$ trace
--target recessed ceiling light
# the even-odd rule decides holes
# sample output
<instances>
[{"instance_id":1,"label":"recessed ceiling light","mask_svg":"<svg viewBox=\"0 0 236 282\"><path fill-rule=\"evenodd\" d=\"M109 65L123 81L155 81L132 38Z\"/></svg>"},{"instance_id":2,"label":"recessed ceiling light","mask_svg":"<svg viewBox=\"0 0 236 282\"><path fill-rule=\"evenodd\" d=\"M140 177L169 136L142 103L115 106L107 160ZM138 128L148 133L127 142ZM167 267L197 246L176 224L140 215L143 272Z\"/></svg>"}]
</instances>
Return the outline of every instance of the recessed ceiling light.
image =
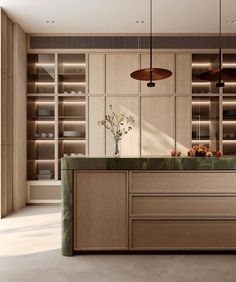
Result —
<instances>
[{"instance_id":1,"label":"recessed ceiling light","mask_svg":"<svg viewBox=\"0 0 236 282\"><path fill-rule=\"evenodd\" d=\"M143 24L144 22L144 20L138 20L137 19L136 24Z\"/></svg>"},{"instance_id":2,"label":"recessed ceiling light","mask_svg":"<svg viewBox=\"0 0 236 282\"><path fill-rule=\"evenodd\" d=\"M46 23L49 24L54 24L55 22L55 20L47 20Z\"/></svg>"}]
</instances>

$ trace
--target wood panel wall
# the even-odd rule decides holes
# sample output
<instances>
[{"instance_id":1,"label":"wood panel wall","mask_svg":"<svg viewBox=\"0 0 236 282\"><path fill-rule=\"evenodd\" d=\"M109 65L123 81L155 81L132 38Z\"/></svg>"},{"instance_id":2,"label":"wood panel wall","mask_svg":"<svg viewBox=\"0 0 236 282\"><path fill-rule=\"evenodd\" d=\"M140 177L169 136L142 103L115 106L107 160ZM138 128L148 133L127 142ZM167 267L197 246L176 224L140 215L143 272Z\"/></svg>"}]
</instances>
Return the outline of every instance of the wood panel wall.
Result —
<instances>
[{"instance_id":1,"label":"wood panel wall","mask_svg":"<svg viewBox=\"0 0 236 282\"><path fill-rule=\"evenodd\" d=\"M13 210L13 181L12 177L13 173L13 156L12 158L13 150L13 59L12 55L13 43L13 23L1 9L0 13L1 21L1 42L0 46L1 50L1 75L0 80L1 84L0 107L0 140L1 144L0 151L0 173L1 217L5 216Z\"/></svg>"},{"instance_id":2,"label":"wood panel wall","mask_svg":"<svg viewBox=\"0 0 236 282\"><path fill-rule=\"evenodd\" d=\"M13 210L15 211L20 209L25 206L26 200L26 178L27 180L26 169L27 166L26 161L27 150L26 143L27 145L26 136L27 136L26 131L26 87L26 36L24 32L18 24L14 24L13 29Z\"/></svg>"},{"instance_id":3,"label":"wood panel wall","mask_svg":"<svg viewBox=\"0 0 236 282\"><path fill-rule=\"evenodd\" d=\"M26 39L24 31L17 24L13 23L4 11L0 9L1 24L0 33L1 68L0 81L1 85L0 102L0 159L0 217L3 217L14 211L18 210L24 206L26 202Z\"/></svg>"}]
</instances>

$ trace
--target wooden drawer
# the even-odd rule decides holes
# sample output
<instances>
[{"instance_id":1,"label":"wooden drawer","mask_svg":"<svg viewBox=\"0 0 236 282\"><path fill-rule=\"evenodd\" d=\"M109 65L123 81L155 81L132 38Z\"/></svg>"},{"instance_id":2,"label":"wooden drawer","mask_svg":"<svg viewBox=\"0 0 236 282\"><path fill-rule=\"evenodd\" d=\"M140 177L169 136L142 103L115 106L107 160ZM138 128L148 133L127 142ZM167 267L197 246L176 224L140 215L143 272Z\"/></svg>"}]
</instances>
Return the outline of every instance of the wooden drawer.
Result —
<instances>
[{"instance_id":1,"label":"wooden drawer","mask_svg":"<svg viewBox=\"0 0 236 282\"><path fill-rule=\"evenodd\" d=\"M226 172L197 172L193 172L131 172L131 183L130 192L133 193L236 193L236 173Z\"/></svg>"},{"instance_id":2,"label":"wooden drawer","mask_svg":"<svg viewBox=\"0 0 236 282\"><path fill-rule=\"evenodd\" d=\"M208 250L213 249L232 250L236 250L236 222L228 220L222 221L215 220L211 221L197 220L196 221L190 220L185 220L181 221L175 220L132 220L131 225L130 249L141 249L146 250L150 249L154 250L183 249L190 249Z\"/></svg>"},{"instance_id":3,"label":"wooden drawer","mask_svg":"<svg viewBox=\"0 0 236 282\"><path fill-rule=\"evenodd\" d=\"M140 195L132 194L130 199L131 203L130 215L136 217L200 217L236 217L236 197L232 196L170 196Z\"/></svg>"}]
</instances>

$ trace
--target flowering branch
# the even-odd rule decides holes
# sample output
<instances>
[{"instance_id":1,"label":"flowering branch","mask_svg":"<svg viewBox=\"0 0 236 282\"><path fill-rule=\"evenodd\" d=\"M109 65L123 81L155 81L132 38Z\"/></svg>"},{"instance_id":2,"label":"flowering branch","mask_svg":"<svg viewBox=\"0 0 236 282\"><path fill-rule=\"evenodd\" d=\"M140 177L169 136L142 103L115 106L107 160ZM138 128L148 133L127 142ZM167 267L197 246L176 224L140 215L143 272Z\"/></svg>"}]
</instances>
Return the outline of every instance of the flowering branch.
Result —
<instances>
[{"instance_id":1,"label":"flowering branch","mask_svg":"<svg viewBox=\"0 0 236 282\"><path fill-rule=\"evenodd\" d=\"M110 131L113 136L113 137L116 142L121 140L131 129L132 131L132 126L130 125L133 125L135 121L133 116L125 113L121 113L117 114L113 111L112 106L113 105L109 105L110 111L112 113L105 115L105 120L98 121L98 125L104 126L106 129Z\"/></svg>"}]
</instances>

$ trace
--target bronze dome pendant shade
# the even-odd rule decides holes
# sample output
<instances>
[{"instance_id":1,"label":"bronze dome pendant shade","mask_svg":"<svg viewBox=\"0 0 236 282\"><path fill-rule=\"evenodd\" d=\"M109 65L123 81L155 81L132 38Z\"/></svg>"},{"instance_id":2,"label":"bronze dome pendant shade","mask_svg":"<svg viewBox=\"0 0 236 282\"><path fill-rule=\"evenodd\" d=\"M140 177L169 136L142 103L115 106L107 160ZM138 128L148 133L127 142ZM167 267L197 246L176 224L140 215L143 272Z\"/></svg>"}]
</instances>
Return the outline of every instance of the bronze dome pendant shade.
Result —
<instances>
[{"instance_id":1,"label":"bronze dome pendant shade","mask_svg":"<svg viewBox=\"0 0 236 282\"><path fill-rule=\"evenodd\" d=\"M138 80L149 81L147 84L148 87L154 87L155 85L156 84L152 81L166 79L172 75L172 73L170 70L159 68L153 68L152 65L152 0L150 0L150 45L150 68L148 68L137 70L131 73L130 76L133 78Z\"/></svg>"},{"instance_id":2,"label":"bronze dome pendant shade","mask_svg":"<svg viewBox=\"0 0 236 282\"><path fill-rule=\"evenodd\" d=\"M200 75L199 76L200 79L211 82L216 82L217 80L216 87L221 88L223 88L225 85L224 81L235 81L236 79L236 69L234 68L222 68L222 58L221 39L221 26L222 18L221 20L222 15L221 11L222 7L221 0L219 0L219 67L203 73Z\"/></svg>"}]
</instances>

